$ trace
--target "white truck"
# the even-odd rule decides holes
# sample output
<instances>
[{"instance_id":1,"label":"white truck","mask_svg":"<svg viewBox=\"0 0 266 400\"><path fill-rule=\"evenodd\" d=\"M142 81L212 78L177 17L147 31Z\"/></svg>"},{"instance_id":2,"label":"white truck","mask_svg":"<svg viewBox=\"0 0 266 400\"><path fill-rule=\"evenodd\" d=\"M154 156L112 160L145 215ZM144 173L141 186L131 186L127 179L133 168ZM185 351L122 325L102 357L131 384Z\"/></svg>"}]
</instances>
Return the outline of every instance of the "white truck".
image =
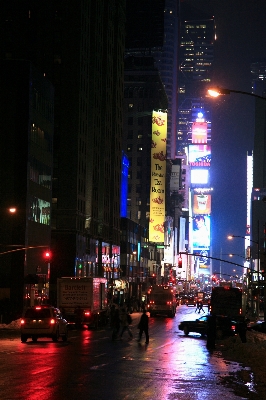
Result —
<instances>
[{"instance_id":1,"label":"white truck","mask_svg":"<svg viewBox=\"0 0 266 400\"><path fill-rule=\"evenodd\" d=\"M172 286L164 285L153 285L148 291L147 298L148 302L147 307L151 317L155 316L157 314L166 315L173 318L176 312L176 301L175 290Z\"/></svg>"},{"instance_id":2,"label":"white truck","mask_svg":"<svg viewBox=\"0 0 266 400\"><path fill-rule=\"evenodd\" d=\"M84 277L80 278L74 277L63 277L57 279L57 307L61 309L62 313L69 323L74 323L78 326L82 326L84 325L97 327L106 323L107 321L107 280L104 278Z\"/></svg>"}]
</instances>

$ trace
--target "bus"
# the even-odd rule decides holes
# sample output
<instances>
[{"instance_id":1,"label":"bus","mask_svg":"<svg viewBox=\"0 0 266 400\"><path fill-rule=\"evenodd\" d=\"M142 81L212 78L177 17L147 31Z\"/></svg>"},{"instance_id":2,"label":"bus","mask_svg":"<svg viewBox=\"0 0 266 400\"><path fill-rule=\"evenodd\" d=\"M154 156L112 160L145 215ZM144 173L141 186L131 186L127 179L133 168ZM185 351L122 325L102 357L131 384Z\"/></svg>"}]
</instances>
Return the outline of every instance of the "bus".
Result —
<instances>
[{"instance_id":1,"label":"bus","mask_svg":"<svg viewBox=\"0 0 266 400\"><path fill-rule=\"evenodd\" d=\"M162 315L166 315L172 318L176 315L176 295L174 287L166 285L152 285L148 291L147 298L147 308L150 313L150 317L156 316L158 314Z\"/></svg>"}]
</instances>

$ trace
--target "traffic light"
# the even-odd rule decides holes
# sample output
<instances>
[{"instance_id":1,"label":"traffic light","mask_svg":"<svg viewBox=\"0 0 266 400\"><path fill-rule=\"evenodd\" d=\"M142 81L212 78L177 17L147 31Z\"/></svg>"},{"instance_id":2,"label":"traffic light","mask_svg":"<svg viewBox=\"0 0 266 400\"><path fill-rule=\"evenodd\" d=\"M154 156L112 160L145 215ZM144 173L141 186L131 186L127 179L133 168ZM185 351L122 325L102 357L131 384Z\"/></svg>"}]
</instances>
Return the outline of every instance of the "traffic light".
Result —
<instances>
[{"instance_id":1,"label":"traffic light","mask_svg":"<svg viewBox=\"0 0 266 400\"><path fill-rule=\"evenodd\" d=\"M51 261L51 254L50 250L47 250L45 251L43 257L44 255L44 261L48 263Z\"/></svg>"},{"instance_id":2,"label":"traffic light","mask_svg":"<svg viewBox=\"0 0 266 400\"><path fill-rule=\"evenodd\" d=\"M179 256L178 261L178 268L182 268L182 258L183 257Z\"/></svg>"}]
</instances>

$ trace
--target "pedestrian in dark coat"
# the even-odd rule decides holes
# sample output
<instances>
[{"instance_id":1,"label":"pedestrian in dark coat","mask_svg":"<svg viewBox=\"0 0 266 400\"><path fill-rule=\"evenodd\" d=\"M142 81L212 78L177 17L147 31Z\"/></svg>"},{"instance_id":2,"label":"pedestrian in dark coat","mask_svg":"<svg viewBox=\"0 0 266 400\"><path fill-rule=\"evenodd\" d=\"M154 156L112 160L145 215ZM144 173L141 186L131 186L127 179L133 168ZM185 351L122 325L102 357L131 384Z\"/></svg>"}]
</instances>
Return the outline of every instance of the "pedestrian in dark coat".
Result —
<instances>
[{"instance_id":1,"label":"pedestrian in dark coat","mask_svg":"<svg viewBox=\"0 0 266 400\"><path fill-rule=\"evenodd\" d=\"M206 346L208 350L212 350L215 349L216 330L216 316L214 315L210 315L209 317L208 315L207 330L207 341Z\"/></svg>"},{"instance_id":2,"label":"pedestrian in dark coat","mask_svg":"<svg viewBox=\"0 0 266 400\"><path fill-rule=\"evenodd\" d=\"M202 311L205 313L204 308L203 310L203 305L202 301L199 301L199 312L198 310L199 314L201 310Z\"/></svg>"},{"instance_id":3,"label":"pedestrian in dark coat","mask_svg":"<svg viewBox=\"0 0 266 400\"><path fill-rule=\"evenodd\" d=\"M133 335L129 327L129 324L126 309L123 307L121 310L120 316L120 320L121 328L122 328L120 334L120 339L122 339L123 333L127 330L131 339L133 338Z\"/></svg>"},{"instance_id":4,"label":"pedestrian in dark coat","mask_svg":"<svg viewBox=\"0 0 266 400\"><path fill-rule=\"evenodd\" d=\"M238 326L238 333L240 338L242 342L242 343L246 343L247 341L246 337L247 325L246 321L243 319L239 321Z\"/></svg>"},{"instance_id":5,"label":"pedestrian in dark coat","mask_svg":"<svg viewBox=\"0 0 266 400\"><path fill-rule=\"evenodd\" d=\"M120 328L120 316L118 307L113 309L115 310L114 311L111 322L112 332L112 340L115 340L117 338Z\"/></svg>"},{"instance_id":6,"label":"pedestrian in dark coat","mask_svg":"<svg viewBox=\"0 0 266 400\"><path fill-rule=\"evenodd\" d=\"M149 319L145 309L143 311L142 317L141 315L140 321L138 325L139 331L139 337L138 341L140 342L142 337L143 332L144 332L146 337L146 342L144 343L148 344L149 342Z\"/></svg>"}]
</instances>

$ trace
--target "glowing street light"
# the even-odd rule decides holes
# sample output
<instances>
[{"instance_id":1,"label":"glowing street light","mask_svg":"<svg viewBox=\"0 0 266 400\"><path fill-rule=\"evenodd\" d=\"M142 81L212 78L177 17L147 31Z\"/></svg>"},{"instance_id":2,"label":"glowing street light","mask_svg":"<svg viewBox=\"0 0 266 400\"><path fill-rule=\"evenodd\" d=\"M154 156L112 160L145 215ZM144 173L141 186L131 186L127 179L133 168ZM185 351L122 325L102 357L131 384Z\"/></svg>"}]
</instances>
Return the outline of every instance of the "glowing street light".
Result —
<instances>
[{"instance_id":1,"label":"glowing street light","mask_svg":"<svg viewBox=\"0 0 266 400\"><path fill-rule=\"evenodd\" d=\"M214 87L216 88L212 88L208 89L208 92L209 96L213 97L217 97L223 95L228 95L231 93L235 93L247 95L258 98L262 99L266 102L266 98L253 93L242 91L230 89L223 88L219 87Z\"/></svg>"},{"instance_id":2,"label":"glowing street light","mask_svg":"<svg viewBox=\"0 0 266 400\"><path fill-rule=\"evenodd\" d=\"M227 239L232 240L234 238L239 238L246 239L246 237L237 235L229 235L228 234ZM258 244L258 241L250 240L252 239L248 238L248 241L253 243Z\"/></svg>"},{"instance_id":3,"label":"glowing street light","mask_svg":"<svg viewBox=\"0 0 266 400\"><path fill-rule=\"evenodd\" d=\"M247 257L247 261L248 259L250 264L251 278L250 286L251 290L251 307L252 315L254 312L254 303L255 299L254 299L252 294L253 284L253 279L252 275L253 275L255 271L259 276L259 264L258 266L258 270L256 271L251 268L251 256L249 253L249 257ZM251 240L249 237L249 242L254 243L257 245L257 248L258 264L260 259L259 242L257 241ZM229 235L226 237L230 240L232 240L234 238L240 238L247 239L243 236L235 235ZM256 305L257 313L259 309L259 296L257 298ZM250 253L250 246L249 245L247 249Z\"/></svg>"},{"instance_id":4,"label":"glowing street light","mask_svg":"<svg viewBox=\"0 0 266 400\"><path fill-rule=\"evenodd\" d=\"M245 259L247 258L243 256L238 254L230 253L227 255L232 258L232 257L236 256L240 257L244 259Z\"/></svg>"}]
</instances>

